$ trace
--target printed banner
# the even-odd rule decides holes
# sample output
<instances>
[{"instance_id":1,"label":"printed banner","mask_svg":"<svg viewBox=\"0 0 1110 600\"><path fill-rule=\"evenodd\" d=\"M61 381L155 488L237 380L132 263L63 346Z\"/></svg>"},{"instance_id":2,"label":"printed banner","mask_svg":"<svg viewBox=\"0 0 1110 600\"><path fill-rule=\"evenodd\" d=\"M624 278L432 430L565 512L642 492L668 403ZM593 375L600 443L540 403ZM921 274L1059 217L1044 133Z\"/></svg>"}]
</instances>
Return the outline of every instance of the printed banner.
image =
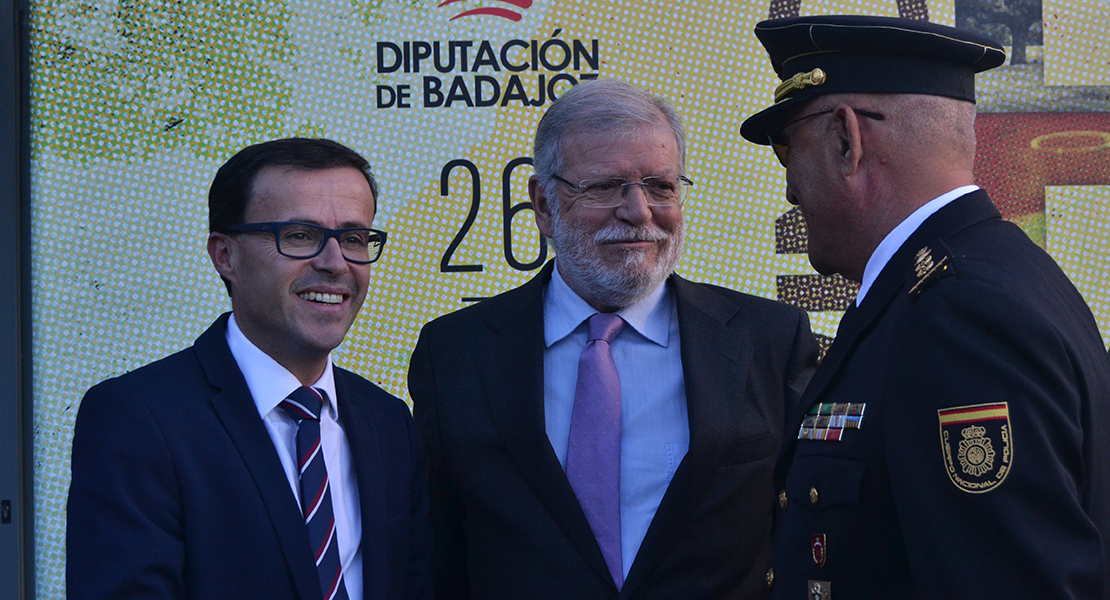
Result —
<instances>
[{"instance_id":1,"label":"printed banner","mask_svg":"<svg viewBox=\"0 0 1110 600\"><path fill-rule=\"evenodd\" d=\"M718 0L654 3L612 0L195 0L191 2L32 0L32 228L37 586L40 599L64 597L64 523L72 427L81 396L91 385L186 347L230 304L204 250L207 233L206 193L217 167L247 144L290 135L327 136L355 148L370 160L382 189L375 226L389 231L389 244L373 271L367 303L335 360L404 398L408 358L424 322L526 282L552 254L538 236L526 191L534 129L545 108L567 88L592 77L618 77L668 98L689 128L687 167L695 185L686 206L687 245L679 270L684 276L795 304L809 310L815 331L828 344L855 284L815 274L805 258L805 223L784 199L783 171L768 148L747 144L737 134L742 119L770 103L777 80L751 29L768 16L845 13L914 17L979 30L1007 43L1011 61L978 79L980 140L977 174L1004 213L1053 254L1085 294L1105 335L1110 332L1110 241L1105 233L1110 214L1110 60L1103 36L1110 6L1105 0L1024 0L1009 2L1003 15L988 0L769 0L765 4Z\"/></svg>"}]
</instances>

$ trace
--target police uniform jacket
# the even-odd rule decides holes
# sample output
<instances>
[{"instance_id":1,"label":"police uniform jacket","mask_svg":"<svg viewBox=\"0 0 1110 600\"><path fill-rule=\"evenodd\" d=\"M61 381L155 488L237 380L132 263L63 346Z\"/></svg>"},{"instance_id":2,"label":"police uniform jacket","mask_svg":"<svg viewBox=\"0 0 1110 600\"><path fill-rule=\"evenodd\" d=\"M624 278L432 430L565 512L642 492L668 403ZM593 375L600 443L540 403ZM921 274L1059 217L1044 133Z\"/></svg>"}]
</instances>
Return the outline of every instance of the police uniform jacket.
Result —
<instances>
[{"instance_id":1,"label":"police uniform jacket","mask_svg":"<svg viewBox=\"0 0 1110 600\"><path fill-rule=\"evenodd\" d=\"M794 428L775 472L779 498L772 598L1107 598L1110 511L1110 364L1090 310L1057 264L1016 226L1002 220L984 191L958 198L925 221L888 262L860 306L844 315L836 338L787 425Z\"/></svg>"}]
</instances>

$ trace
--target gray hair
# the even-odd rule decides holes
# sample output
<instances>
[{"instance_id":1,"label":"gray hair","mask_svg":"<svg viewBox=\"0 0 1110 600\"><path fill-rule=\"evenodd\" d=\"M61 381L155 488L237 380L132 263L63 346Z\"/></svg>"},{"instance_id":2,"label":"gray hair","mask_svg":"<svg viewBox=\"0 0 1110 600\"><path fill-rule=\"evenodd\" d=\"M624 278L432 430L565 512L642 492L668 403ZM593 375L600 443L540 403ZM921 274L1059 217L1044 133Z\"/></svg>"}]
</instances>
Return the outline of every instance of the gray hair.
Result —
<instances>
[{"instance_id":1,"label":"gray hair","mask_svg":"<svg viewBox=\"0 0 1110 600\"><path fill-rule=\"evenodd\" d=\"M685 167L686 132L681 118L666 100L617 79L600 79L582 82L564 93L550 106L537 127L534 144L534 170L546 195L552 202L557 199L554 177L566 164L562 146L566 138L574 134L620 132L639 127L665 124L676 138L680 169Z\"/></svg>"},{"instance_id":2,"label":"gray hair","mask_svg":"<svg viewBox=\"0 0 1110 600\"><path fill-rule=\"evenodd\" d=\"M888 151L906 159L909 163L920 164L928 160L936 160L948 166L958 165L967 169L973 168L976 145L974 125L977 113L973 102L934 95L918 94L854 94L834 94L818 97L807 109L812 112L831 109L840 103L884 114L889 122L898 124L886 134L885 145ZM830 122L825 127L833 127Z\"/></svg>"},{"instance_id":3,"label":"gray hair","mask_svg":"<svg viewBox=\"0 0 1110 600\"><path fill-rule=\"evenodd\" d=\"M907 157L934 157L948 165L959 165L969 170L973 169L976 144L974 125L976 117L976 108L973 102L940 96L900 94L886 100L891 106L890 110L904 125L898 132L901 136L894 142L904 149Z\"/></svg>"}]
</instances>

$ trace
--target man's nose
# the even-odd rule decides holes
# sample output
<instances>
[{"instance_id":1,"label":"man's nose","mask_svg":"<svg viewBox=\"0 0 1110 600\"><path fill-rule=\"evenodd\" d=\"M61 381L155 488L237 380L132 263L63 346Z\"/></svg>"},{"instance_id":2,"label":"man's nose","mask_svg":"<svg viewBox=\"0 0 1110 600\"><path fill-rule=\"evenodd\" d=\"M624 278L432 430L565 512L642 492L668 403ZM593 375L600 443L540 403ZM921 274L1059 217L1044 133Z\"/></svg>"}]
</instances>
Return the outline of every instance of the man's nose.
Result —
<instances>
[{"instance_id":1,"label":"man's nose","mask_svg":"<svg viewBox=\"0 0 1110 600\"><path fill-rule=\"evenodd\" d=\"M333 237L329 237L325 242L324 247L320 253L312 259L315 267L321 270L340 273L346 271L349 267L347 261L344 257L338 240Z\"/></svg>"},{"instance_id":2,"label":"man's nose","mask_svg":"<svg viewBox=\"0 0 1110 600\"><path fill-rule=\"evenodd\" d=\"M641 183L626 183L621 192L621 203L617 208L617 218L633 223L645 223L651 220L652 216L650 204L648 204L650 197L647 192L645 185Z\"/></svg>"}]
</instances>

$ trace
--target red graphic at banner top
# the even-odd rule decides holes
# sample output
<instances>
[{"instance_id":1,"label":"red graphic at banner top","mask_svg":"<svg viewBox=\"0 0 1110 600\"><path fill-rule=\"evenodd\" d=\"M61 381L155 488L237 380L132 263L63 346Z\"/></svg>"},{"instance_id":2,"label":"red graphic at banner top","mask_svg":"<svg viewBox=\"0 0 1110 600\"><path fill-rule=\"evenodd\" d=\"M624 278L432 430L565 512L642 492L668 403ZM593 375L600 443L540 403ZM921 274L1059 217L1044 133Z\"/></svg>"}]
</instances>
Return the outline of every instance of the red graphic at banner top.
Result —
<instances>
[{"instance_id":1,"label":"red graphic at banner top","mask_svg":"<svg viewBox=\"0 0 1110 600\"><path fill-rule=\"evenodd\" d=\"M509 9L497 7L482 7L465 11L453 17L449 20L453 21L462 17L475 16L493 16L507 19L518 23L522 19L522 15ZM501 0L503 3L512 5L523 10L530 8L533 4L532 0ZM436 7L441 7L458 2L463 0L444 0Z\"/></svg>"},{"instance_id":2,"label":"red graphic at banner top","mask_svg":"<svg viewBox=\"0 0 1110 600\"><path fill-rule=\"evenodd\" d=\"M980 113L976 118L977 150L975 177L977 183L988 192L1005 219L1037 213L1043 213L1045 209L1044 187L1062 185L1110 185L1110 113L1092 113Z\"/></svg>"}]
</instances>

